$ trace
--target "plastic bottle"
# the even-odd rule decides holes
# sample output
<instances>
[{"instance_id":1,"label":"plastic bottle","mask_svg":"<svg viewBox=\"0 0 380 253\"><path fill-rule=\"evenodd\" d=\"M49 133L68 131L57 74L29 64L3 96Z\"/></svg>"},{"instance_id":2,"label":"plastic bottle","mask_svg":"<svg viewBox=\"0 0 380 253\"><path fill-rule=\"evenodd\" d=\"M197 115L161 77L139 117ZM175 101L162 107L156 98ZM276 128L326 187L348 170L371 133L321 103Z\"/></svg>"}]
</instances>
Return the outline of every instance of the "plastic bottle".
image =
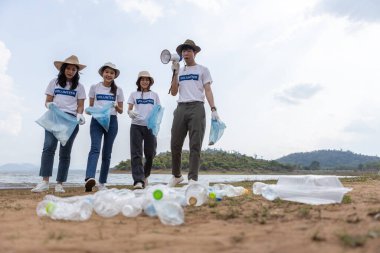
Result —
<instances>
[{"instance_id":1,"label":"plastic bottle","mask_svg":"<svg viewBox=\"0 0 380 253\"><path fill-rule=\"evenodd\" d=\"M131 198L123 205L122 210L121 209L123 215L127 217L135 217L139 215L142 211L142 205L144 200L143 197L134 197L136 198Z\"/></svg>"},{"instance_id":2,"label":"plastic bottle","mask_svg":"<svg viewBox=\"0 0 380 253\"><path fill-rule=\"evenodd\" d=\"M213 187L209 187L208 191L209 195L209 198L215 201L221 201L223 198L223 192L219 190L215 190Z\"/></svg>"},{"instance_id":3,"label":"plastic bottle","mask_svg":"<svg viewBox=\"0 0 380 253\"><path fill-rule=\"evenodd\" d=\"M235 187L231 185L225 184L216 184L212 187L216 190L219 190L222 196L233 197L240 196L244 194L248 193L248 190L243 187L239 186Z\"/></svg>"},{"instance_id":4,"label":"plastic bottle","mask_svg":"<svg viewBox=\"0 0 380 253\"><path fill-rule=\"evenodd\" d=\"M193 206L199 206L207 202L208 196L208 189L203 185L199 183L195 182L193 183L188 185L185 194L187 204Z\"/></svg>"},{"instance_id":5,"label":"plastic bottle","mask_svg":"<svg viewBox=\"0 0 380 253\"><path fill-rule=\"evenodd\" d=\"M85 198L80 200L73 202L58 201L46 200L41 201L37 206L36 210L39 217L47 216L55 220L59 220L82 221L87 220L90 218L93 211L93 206L90 200Z\"/></svg>"},{"instance_id":6,"label":"plastic bottle","mask_svg":"<svg viewBox=\"0 0 380 253\"><path fill-rule=\"evenodd\" d=\"M94 209L97 214L101 216L106 218L115 216L120 213L124 205L130 198L134 198L135 196L133 192L127 189L120 190L116 189L108 189L110 190L99 191L95 194L94 203Z\"/></svg>"},{"instance_id":7,"label":"plastic bottle","mask_svg":"<svg viewBox=\"0 0 380 253\"><path fill-rule=\"evenodd\" d=\"M157 211L158 216L161 222L166 225L170 225L174 226L183 224L184 222L184 212L181 206L181 205L176 202L172 201L168 200L170 201L162 201L154 203L154 205Z\"/></svg>"}]
</instances>

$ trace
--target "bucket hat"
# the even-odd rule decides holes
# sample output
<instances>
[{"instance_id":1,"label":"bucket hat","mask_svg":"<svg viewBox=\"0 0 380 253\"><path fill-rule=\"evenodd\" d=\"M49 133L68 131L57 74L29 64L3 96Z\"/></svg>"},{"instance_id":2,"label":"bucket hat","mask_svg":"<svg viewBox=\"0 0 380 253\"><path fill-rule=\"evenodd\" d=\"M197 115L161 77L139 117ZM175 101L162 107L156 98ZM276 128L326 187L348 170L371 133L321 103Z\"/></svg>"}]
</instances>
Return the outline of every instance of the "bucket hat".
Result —
<instances>
[{"instance_id":1,"label":"bucket hat","mask_svg":"<svg viewBox=\"0 0 380 253\"><path fill-rule=\"evenodd\" d=\"M139 86L139 84L140 78L144 77L148 77L150 80L150 85L153 85L154 81L153 77L152 77L148 71L140 71L138 75L137 82L136 80L136 85Z\"/></svg>"},{"instance_id":2,"label":"bucket hat","mask_svg":"<svg viewBox=\"0 0 380 253\"><path fill-rule=\"evenodd\" d=\"M54 61L54 66L59 70L61 69L62 65L66 63L67 64L75 65L77 66L79 71L84 69L86 66L87 65L80 64L77 56L73 55L71 55L71 56L67 58L63 61Z\"/></svg>"},{"instance_id":3,"label":"bucket hat","mask_svg":"<svg viewBox=\"0 0 380 253\"><path fill-rule=\"evenodd\" d=\"M194 51L195 52L197 53L201 51L201 48L195 44L193 40L187 39L184 43L179 45L178 47L177 45L176 52L179 54L177 55L182 55L182 48L186 46L189 47L191 47Z\"/></svg>"},{"instance_id":4,"label":"bucket hat","mask_svg":"<svg viewBox=\"0 0 380 253\"><path fill-rule=\"evenodd\" d=\"M103 72L104 68L108 67L109 68L113 69L115 72L115 78L117 78L119 76L120 72L120 71L116 66L116 65L110 62L108 62L104 64L99 68L98 73L102 76L103 76Z\"/></svg>"}]
</instances>

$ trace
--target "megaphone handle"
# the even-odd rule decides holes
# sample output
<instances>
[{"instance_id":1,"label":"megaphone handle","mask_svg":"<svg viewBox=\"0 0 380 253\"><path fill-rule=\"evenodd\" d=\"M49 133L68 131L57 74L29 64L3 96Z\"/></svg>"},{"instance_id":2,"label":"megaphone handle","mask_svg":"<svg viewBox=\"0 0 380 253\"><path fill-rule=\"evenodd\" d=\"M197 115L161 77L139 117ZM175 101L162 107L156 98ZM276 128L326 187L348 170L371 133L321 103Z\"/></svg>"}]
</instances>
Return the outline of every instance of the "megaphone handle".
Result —
<instances>
[{"instance_id":1,"label":"megaphone handle","mask_svg":"<svg viewBox=\"0 0 380 253\"><path fill-rule=\"evenodd\" d=\"M172 78L171 83L173 82L175 74L175 70L173 70ZM169 94L170 94L172 86L171 85L168 93Z\"/></svg>"}]
</instances>

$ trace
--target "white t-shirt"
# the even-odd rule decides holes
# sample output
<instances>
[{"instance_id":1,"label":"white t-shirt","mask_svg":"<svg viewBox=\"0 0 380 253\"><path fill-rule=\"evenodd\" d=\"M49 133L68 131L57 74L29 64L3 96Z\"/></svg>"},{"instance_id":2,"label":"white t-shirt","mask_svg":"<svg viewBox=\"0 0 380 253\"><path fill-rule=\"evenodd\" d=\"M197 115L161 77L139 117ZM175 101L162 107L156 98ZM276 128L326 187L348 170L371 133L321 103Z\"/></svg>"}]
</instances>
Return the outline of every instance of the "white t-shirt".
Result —
<instances>
[{"instance_id":1,"label":"white t-shirt","mask_svg":"<svg viewBox=\"0 0 380 253\"><path fill-rule=\"evenodd\" d=\"M181 103L184 102L190 102L199 101L204 102L205 95L204 92L204 85L208 83L212 84L212 79L209 70L205 67L198 64L194 66L185 66L179 69L179 98L177 102Z\"/></svg>"},{"instance_id":2,"label":"white t-shirt","mask_svg":"<svg viewBox=\"0 0 380 253\"><path fill-rule=\"evenodd\" d=\"M78 108L77 99L86 99L86 93L83 85L79 83L76 89L70 91L71 82L67 82L65 87L63 89L57 82L57 78L54 78L49 84L46 89L45 94L48 95L53 96L53 102L56 103L58 108L65 112L75 115L77 114L77 106Z\"/></svg>"},{"instance_id":3,"label":"white t-shirt","mask_svg":"<svg viewBox=\"0 0 380 253\"><path fill-rule=\"evenodd\" d=\"M132 119L132 124L144 126L148 125L147 124L146 120L148 115L151 111L153 109L154 105L160 105L160 102L158 94L152 91L146 92L136 91L131 93L128 100L128 104L130 104L134 105L134 110L140 115L134 119Z\"/></svg>"},{"instance_id":4,"label":"white t-shirt","mask_svg":"<svg viewBox=\"0 0 380 253\"><path fill-rule=\"evenodd\" d=\"M114 94L110 92L111 88L112 87L107 87L103 85L103 82L100 82L100 83L92 85L90 88L89 93L89 98L94 98L94 107L102 107L106 104L108 103L112 103L114 101L119 102L123 102L124 100L124 96L123 91L119 86L117 87L116 96L116 101ZM116 115L117 113L115 108L111 108L111 115Z\"/></svg>"}]
</instances>

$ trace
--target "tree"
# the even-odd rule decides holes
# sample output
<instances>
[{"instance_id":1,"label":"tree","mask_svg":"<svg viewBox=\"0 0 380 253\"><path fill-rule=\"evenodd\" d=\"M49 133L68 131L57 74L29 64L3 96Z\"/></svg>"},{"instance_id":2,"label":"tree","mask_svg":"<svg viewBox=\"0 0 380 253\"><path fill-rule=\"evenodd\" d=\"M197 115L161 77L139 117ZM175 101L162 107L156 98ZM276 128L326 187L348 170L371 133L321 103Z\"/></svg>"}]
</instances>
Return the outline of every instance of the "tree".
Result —
<instances>
[{"instance_id":1,"label":"tree","mask_svg":"<svg viewBox=\"0 0 380 253\"><path fill-rule=\"evenodd\" d=\"M320 163L317 161L312 161L310 165L309 164L309 169L312 170L319 170L320 168Z\"/></svg>"}]
</instances>

